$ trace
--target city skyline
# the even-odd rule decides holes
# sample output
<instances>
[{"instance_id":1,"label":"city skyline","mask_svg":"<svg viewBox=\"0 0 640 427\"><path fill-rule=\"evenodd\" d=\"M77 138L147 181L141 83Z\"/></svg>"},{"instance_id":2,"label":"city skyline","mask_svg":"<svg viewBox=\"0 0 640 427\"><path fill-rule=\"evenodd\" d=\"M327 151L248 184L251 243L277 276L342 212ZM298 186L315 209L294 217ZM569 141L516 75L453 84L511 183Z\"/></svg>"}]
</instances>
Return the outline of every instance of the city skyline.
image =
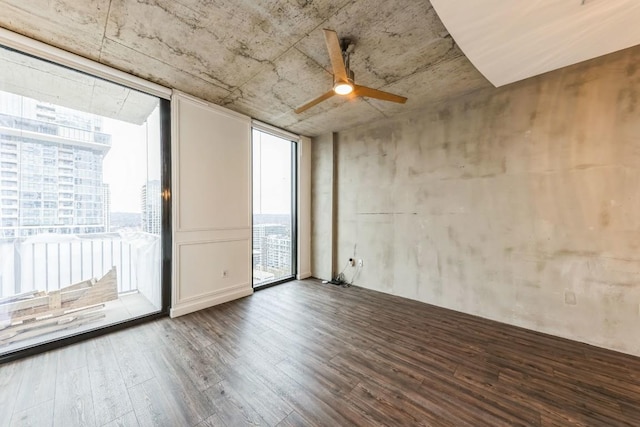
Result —
<instances>
[{"instance_id":1,"label":"city skyline","mask_svg":"<svg viewBox=\"0 0 640 427\"><path fill-rule=\"evenodd\" d=\"M260 284L291 275L292 269L291 218L284 215L277 215L267 214L266 217L282 216L283 223L254 223L252 233L252 252L253 278L254 284Z\"/></svg>"}]
</instances>

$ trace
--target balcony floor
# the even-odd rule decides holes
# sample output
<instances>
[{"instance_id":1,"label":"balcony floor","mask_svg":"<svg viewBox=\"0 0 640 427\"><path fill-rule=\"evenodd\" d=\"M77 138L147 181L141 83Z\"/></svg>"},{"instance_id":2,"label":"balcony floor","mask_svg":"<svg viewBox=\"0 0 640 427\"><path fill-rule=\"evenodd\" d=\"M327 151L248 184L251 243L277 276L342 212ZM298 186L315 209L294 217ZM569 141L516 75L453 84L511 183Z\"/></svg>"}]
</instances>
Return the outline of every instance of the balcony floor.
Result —
<instances>
[{"instance_id":1,"label":"balcony floor","mask_svg":"<svg viewBox=\"0 0 640 427\"><path fill-rule=\"evenodd\" d=\"M62 338L82 332L96 329L159 311L143 294L136 292L122 295L117 300L106 302L103 311L106 317L83 325L77 326L70 326L69 328L12 343L4 346L0 345L0 353L6 353L25 348L45 342Z\"/></svg>"}]
</instances>

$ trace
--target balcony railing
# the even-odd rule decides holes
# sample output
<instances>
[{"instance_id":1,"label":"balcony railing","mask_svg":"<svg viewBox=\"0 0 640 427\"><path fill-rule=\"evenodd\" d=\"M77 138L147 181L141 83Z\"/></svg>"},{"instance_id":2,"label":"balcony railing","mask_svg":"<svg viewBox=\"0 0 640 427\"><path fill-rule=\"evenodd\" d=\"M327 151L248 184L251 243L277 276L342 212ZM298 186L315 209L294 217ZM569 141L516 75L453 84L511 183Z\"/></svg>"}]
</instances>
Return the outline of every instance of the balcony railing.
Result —
<instances>
[{"instance_id":1,"label":"balcony railing","mask_svg":"<svg viewBox=\"0 0 640 427\"><path fill-rule=\"evenodd\" d=\"M117 270L118 293L125 293L138 290L140 277L145 277L144 266L146 254L139 252L159 243L159 236L139 232L133 236L127 236L116 233L103 233L101 234L75 235L52 234L20 239L0 239L0 297L18 294L34 290L52 291L91 278L100 278L114 266Z\"/></svg>"}]
</instances>

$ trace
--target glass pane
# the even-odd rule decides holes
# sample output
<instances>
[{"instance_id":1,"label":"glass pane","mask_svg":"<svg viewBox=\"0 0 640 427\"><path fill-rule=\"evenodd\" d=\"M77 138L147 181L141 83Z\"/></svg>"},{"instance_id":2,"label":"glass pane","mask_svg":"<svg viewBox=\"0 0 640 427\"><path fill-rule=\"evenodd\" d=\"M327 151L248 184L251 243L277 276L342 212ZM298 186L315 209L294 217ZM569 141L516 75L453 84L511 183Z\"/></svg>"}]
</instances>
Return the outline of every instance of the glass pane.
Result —
<instances>
[{"instance_id":1,"label":"glass pane","mask_svg":"<svg viewBox=\"0 0 640 427\"><path fill-rule=\"evenodd\" d=\"M293 193L292 176L294 165L292 156L294 145L292 141L280 138L254 129L253 134L253 283L255 287L293 276L295 272L293 263L294 259L293 254L294 247L292 243L293 227L292 199Z\"/></svg>"},{"instance_id":2,"label":"glass pane","mask_svg":"<svg viewBox=\"0 0 640 427\"><path fill-rule=\"evenodd\" d=\"M0 354L158 311L161 307L160 293L160 200L160 119L158 98L151 96L0 47Z\"/></svg>"}]
</instances>

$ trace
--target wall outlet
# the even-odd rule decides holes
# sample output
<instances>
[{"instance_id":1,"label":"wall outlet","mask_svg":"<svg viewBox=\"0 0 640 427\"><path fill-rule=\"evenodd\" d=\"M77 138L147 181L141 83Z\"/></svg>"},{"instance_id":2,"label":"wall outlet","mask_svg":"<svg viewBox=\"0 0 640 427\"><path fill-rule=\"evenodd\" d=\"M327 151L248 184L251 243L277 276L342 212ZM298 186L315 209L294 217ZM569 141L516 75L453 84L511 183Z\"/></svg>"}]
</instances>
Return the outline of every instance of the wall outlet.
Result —
<instances>
[{"instance_id":1,"label":"wall outlet","mask_svg":"<svg viewBox=\"0 0 640 427\"><path fill-rule=\"evenodd\" d=\"M355 266L355 260L353 258L349 258L349 264L351 267Z\"/></svg>"},{"instance_id":2,"label":"wall outlet","mask_svg":"<svg viewBox=\"0 0 640 427\"><path fill-rule=\"evenodd\" d=\"M358 259L357 263L358 267L363 267L364 263L363 259Z\"/></svg>"},{"instance_id":3,"label":"wall outlet","mask_svg":"<svg viewBox=\"0 0 640 427\"><path fill-rule=\"evenodd\" d=\"M227 278L228 276L228 270L222 270L221 277L223 278Z\"/></svg>"}]
</instances>

